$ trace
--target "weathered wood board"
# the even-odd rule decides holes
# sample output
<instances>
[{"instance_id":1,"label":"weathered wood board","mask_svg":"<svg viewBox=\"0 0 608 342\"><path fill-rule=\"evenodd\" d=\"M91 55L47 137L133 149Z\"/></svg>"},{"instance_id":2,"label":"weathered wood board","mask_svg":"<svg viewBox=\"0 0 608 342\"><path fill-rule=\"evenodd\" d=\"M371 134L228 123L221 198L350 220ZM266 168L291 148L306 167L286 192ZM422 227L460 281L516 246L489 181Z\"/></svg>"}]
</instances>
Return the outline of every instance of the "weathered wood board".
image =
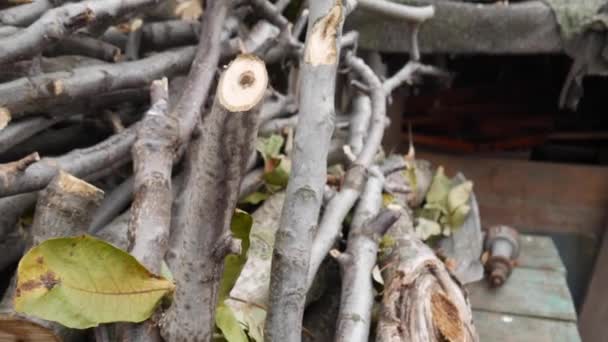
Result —
<instances>
[{"instance_id":1,"label":"weathered wood board","mask_svg":"<svg viewBox=\"0 0 608 342\"><path fill-rule=\"evenodd\" d=\"M502 287L495 289L488 286L486 280L467 285L474 314L475 323L481 341L512 342L581 342L576 323L577 317L571 295L566 283L566 271L552 239L548 237L529 235L522 235L520 257L518 261L519 266L514 269L512 275Z\"/></svg>"},{"instance_id":2,"label":"weathered wood board","mask_svg":"<svg viewBox=\"0 0 608 342\"><path fill-rule=\"evenodd\" d=\"M600 248L600 251L595 263L593 275L588 288L586 297L582 307L579 326L583 338L585 342L605 342L608 338L608 298L605 296L608 288L608 235L604 234Z\"/></svg>"},{"instance_id":3,"label":"weathered wood board","mask_svg":"<svg viewBox=\"0 0 608 342\"><path fill-rule=\"evenodd\" d=\"M488 311L517 315L524 315L533 317L576 321L576 314L572 299L563 274L553 271L529 269L525 268L516 268L503 286L498 288L491 288L485 280L466 286L469 290L473 309L480 309Z\"/></svg>"},{"instance_id":4,"label":"weathered wood board","mask_svg":"<svg viewBox=\"0 0 608 342\"><path fill-rule=\"evenodd\" d=\"M566 269L563 263L552 239L548 237L533 235L525 235L520 238L521 247L520 256L517 262L517 267L536 269L550 270L566 274Z\"/></svg>"},{"instance_id":5,"label":"weathered wood board","mask_svg":"<svg viewBox=\"0 0 608 342\"><path fill-rule=\"evenodd\" d=\"M480 337L480 342L577 342L581 341L575 322L568 322L511 315L481 311L474 311L473 315L476 327Z\"/></svg>"}]
</instances>

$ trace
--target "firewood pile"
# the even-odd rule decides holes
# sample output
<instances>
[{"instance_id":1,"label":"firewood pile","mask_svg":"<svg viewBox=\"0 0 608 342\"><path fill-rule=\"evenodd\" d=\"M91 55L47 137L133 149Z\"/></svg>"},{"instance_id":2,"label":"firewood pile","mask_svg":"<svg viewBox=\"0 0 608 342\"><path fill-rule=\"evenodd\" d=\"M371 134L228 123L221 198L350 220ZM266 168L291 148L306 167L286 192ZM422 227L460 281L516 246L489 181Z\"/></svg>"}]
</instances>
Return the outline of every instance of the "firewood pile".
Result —
<instances>
[{"instance_id":1,"label":"firewood pile","mask_svg":"<svg viewBox=\"0 0 608 342\"><path fill-rule=\"evenodd\" d=\"M0 266L10 284L4 293L0 318L0 337L13 340L112 341L302 341L478 341L467 296L454 274L460 272L456 256L437 255L432 247L470 226L480 232L471 182L460 175L451 179L442 170L416 158L413 145L406 156L387 153L380 146L389 121L386 114L393 90L432 78L446 79L450 74L421 61L417 39L418 28L435 15L433 6L413 7L380 0L293 1L243 0L170 1L152 0L111 0L69 1L4 1L0 16L0 246ZM368 11L381 20L401 20L412 44L410 57L395 74L387 74L377 51L357 51L358 31L341 32L351 11Z\"/></svg>"}]
</instances>

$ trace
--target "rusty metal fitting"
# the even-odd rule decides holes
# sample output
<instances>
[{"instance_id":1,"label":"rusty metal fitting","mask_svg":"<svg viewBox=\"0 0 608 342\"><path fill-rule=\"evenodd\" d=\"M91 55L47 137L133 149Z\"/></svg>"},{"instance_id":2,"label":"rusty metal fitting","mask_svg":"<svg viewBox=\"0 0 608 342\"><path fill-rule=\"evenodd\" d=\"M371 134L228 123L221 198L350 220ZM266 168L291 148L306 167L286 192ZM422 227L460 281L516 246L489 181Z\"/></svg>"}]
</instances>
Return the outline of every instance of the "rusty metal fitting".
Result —
<instances>
[{"instance_id":1,"label":"rusty metal fitting","mask_svg":"<svg viewBox=\"0 0 608 342\"><path fill-rule=\"evenodd\" d=\"M486 235L485 244L485 249L488 253L488 258L485 265L489 275L488 279L491 286L498 287L503 285L510 275L517 259L519 255L520 250L519 233L513 228L508 226L500 225L489 228Z\"/></svg>"}]
</instances>

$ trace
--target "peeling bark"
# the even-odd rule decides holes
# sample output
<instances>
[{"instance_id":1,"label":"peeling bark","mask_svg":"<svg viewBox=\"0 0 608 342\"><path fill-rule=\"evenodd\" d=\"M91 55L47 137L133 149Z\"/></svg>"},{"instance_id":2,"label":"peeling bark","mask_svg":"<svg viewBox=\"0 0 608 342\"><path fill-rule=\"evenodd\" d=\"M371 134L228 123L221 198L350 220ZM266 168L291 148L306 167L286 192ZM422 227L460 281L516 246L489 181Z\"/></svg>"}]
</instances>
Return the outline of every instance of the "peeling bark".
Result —
<instances>
[{"instance_id":1,"label":"peeling bark","mask_svg":"<svg viewBox=\"0 0 608 342\"><path fill-rule=\"evenodd\" d=\"M268 80L264 63L252 56L242 55L233 61L221 76L211 112L203 117L201 124L201 134L192 142L186 157L183 200L177 210L178 219L173 227L167 261L177 284L173 303L161 319L161 331L164 338L171 341L210 341L214 331L214 319L218 288L223 269L223 255L218 255L218 244L229 236L229 227L236 204L240 185L256 138L259 121L259 110Z\"/></svg>"},{"instance_id":2,"label":"peeling bark","mask_svg":"<svg viewBox=\"0 0 608 342\"><path fill-rule=\"evenodd\" d=\"M401 208L403 213L400 220L386 234L391 242L389 246L381 251L380 264L385 285L380 318L377 329L376 341L381 342L409 341L413 342L442 341L458 342L479 341L472 319L472 313L465 291L457 280L451 276L443 263L436 256L430 248L417 238L413 230L412 213L407 209Z\"/></svg>"},{"instance_id":3,"label":"peeling bark","mask_svg":"<svg viewBox=\"0 0 608 342\"><path fill-rule=\"evenodd\" d=\"M379 321L376 331L376 342L412 341L434 341L441 342L445 341L474 342L478 341L466 292L462 286L430 248L419 239L414 230L413 213L410 206L411 198L406 194L399 194L394 195L396 203L391 205L392 208L401 212L401 216L385 235L383 247L380 251L379 266L383 271L384 290ZM432 171L424 165L429 163L423 160L416 160L416 178L431 177ZM388 175L387 179L393 178L401 184L409 186L408 180L397 172ZM415 186L416 197L424 198L430 184L423 188Z\"/></svg>"}]
</instances>

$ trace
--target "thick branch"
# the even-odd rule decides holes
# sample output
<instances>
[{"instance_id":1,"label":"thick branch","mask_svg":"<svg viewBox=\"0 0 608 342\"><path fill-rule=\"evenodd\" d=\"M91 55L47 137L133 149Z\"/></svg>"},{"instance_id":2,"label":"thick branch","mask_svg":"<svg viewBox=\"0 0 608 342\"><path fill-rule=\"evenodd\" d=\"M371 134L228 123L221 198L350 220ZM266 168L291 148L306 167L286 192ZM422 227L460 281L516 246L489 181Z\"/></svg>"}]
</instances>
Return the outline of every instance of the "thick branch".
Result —
<instances>
[{"instance_id":1,"label":"thick branch","mask_svg":"<svg viewBox=\"0 0 608 342\"><path fill-rule=\"evenodd\" d=\"M168 81L165 77L163 80L152 82L151 93L152 104L138 128L137 137L132 149L134 169L134 199L131 209L131 216L129 222L130 253L142 263L147 269L156 274L160 274L162 264L168 245L173 197L171 185L171 178L174 156L178 143L177 118L169 116L168 99L169 94ZM125 324L122 339L132 341L148 341L159 335L157 326L151 321L147 321L141 324Z\"/></svg>"},{"instance_id":2,"label":"thick branch","mask_svg":"<svg viewBox=\"0 0 608 342\"><path fill-rule=\"evenodd\" d=\"M161 331L164 338L171 341L210 341L214 331L214 319L218 287L223 270L224 258L217 258L214 252L218 243L228 235L231 220L236 206L240 183L245 174L248 159L253 150L259 122L259 110L267 85L268 79L264 63L251 55L242 55L233 61L221 76L211 112L204 117L201 123L201 134L192 142L186 158L185 173L184 200L177 209L178 215L171 238L167 261L173 273L177 286L172 306L166 311L161 323Z\"/></svg>"},{"instance_id":3,"label":"thick branch","mask_svg":"<svg viewBox=\"0 0 608 342\"><path fill-rule=\"evenodd\" d=\"M64 55L78 55L85 56L109 62L117 62L122 58L121 49L113 45L86 35L73 35L63 40L54 46L45 49L45 55L53 56Z\"/></svg>"},{"instance_id":4,"label":"thick branch","mask_svg":"<svg viewBox=\"0 0 608 342\"><path fill-rule=\"evenodd\" d=\"M0 64L26 58L41 52L49 44L62 40L76 30L102 20L119 17L145 6L151 5L159 2L159 0L105 0L103 1L90 1L79 3L71 3L48 11L38 20L22 31L8 37L0 38Z\"/></svg>"},{"instance_id":5,"label":"thick branch","mask_svg":"<svg viewBox=\"0 0 608 342\"><path fill-rule=\"evenodd\" d=\"M62 4L65 1L59 0L34 0L28 4L24 4L0 11L0 23L3 25L22 26L26 26L37 20L43 13L52 8Z\"/></svg>"},{"instance_id":6,"label":"thick branch","mask_svg":"<svg viewBox=\"0 0 608 342\"><path fill-rule=\"evenodd\" d=\"M226 17L231 1L219 0L215 0L208 3L202 19L200 38L196 54L185 85L180 98L179 102L173 112L178 113L171 115L179 118L179 141L183 144L187 144L201 112L202 107L206 99L213 80L220 56L220 40L223 23Z\"/></svg>"},{"instance_id":7,"label":"thick branch","mask_svg":"<svg viewBox=\"0 0 608 342\"><path fill-rule=\"evenodd\" d=\"M318 0L310 0L309 29L301 71L300 112L294 142L293 163L286 192L286 198L276 239L272 263L272 267L270 308L265 325L265 339L270 342L277 341L299 341L301 337L302 321L307 290L306 284L313 230L316 226L323 197L326 174L326 164L334 123L335 110L334 105L335 81L340 51L339 41L344 20L342 1L333 2Z\"/></svg>"},{"instance_id":8,"label":"thick branch","mask_svg":"<svg viewBox=\"0 0 608 342\"><path fill-rule=\"evenodd\" d=\"M337 239L344 219L359 197L365 181L367 171L380 148L386 121L386 97L379 79L369 67L359 58L349 53L346 57L346 63L361 77L365 80L370 92L372 111L372 116L368 135L360 154L347 171L342 189L329 203L324 213L312 246L307 286L311 286L317 271L323 260Z\"/></svg>"},{"instance_id":9,"label":"thick branch","mask_svg":"<svg viewBox=\"0 0 608 342\"><path fill-rule=\"evenodd\" d=\"M478 338L473 324L471 310L465 291L457 281L452 278L445 266L428 246L417 238L413 230L412 214L409 208L400 208L403 214L399 220L387 233L392 245L382 250L380 261L385 287L382 303L380 318L377 329L376 342L428 342L451 341L476 342Z\"/></svg>"},{"instance_id":10,"label":"thick branch","mask_svg":"<svg viewBox=\"0 0 608 342\"><path fill-rule=\"evenodd\" d=\"M100 94L130 88L147 86L155 79L176 74L187 70L192 60L195 50L192 46L157 54L141 60L116 64L106 64L77 68L70 71L45 74L33 77L25 77L6 83L0 84L0 109L8 110L14 118L22 117L32 113L38 113L43 109L72 102L76 99L98 96Z\"/></svg>"},{"instance_id":11,"label":"thick branch","mask_svg":"<svg viewBox=\"0 0 608 342\"><path fill-rule=\"evenodd\" d=\"M83 234L90 223L92 217L92 213L99 205L103 197L103 191L84 181L70 175L64 172L60 172L43 191L39 194L32 226L32 244L36 245L48 239L56 237L73 236Z\"/></svg>"},{"instance_id":12,"label":"thick branch","mask_svg":"<svg viewBox=\"0 0 608 342\"><path fill-rule=\"evenodd\" d=\"M132 150L134 169L134 201L131 212L131 218L129 230L132 243L131 253L145 266L151 271L158 274L167 247L168 241L172 199L171 186L171 176L174 154L177 147L177 120L168 114L168 87L167 80L153 82L151 92L152 104L138 128L137 137Z\"/></svg>"}]
</instances>

